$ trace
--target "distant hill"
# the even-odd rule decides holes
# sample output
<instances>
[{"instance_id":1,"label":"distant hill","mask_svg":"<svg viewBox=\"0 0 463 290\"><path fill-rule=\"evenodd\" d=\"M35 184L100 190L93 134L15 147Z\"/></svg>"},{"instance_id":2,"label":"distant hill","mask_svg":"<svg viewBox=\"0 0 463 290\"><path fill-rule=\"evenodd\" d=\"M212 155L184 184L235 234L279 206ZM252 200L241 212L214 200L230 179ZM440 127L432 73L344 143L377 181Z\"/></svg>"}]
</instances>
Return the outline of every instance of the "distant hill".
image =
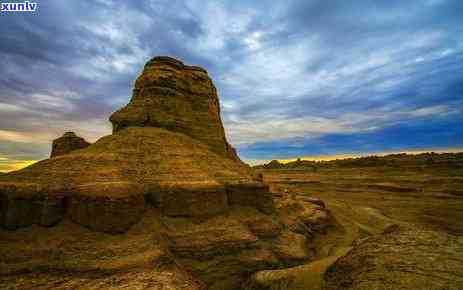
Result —
<instances>
[{"instance_id":1,"label":"distant hill","mask_svg":"<svg viewBox=\"0 0 463 290\"><path fill-rule=\"evenodd\" d=\"M328 161L310 161L298 159L294 161L286 163L282 163L277 160L273 160L267 164L254 166L257 169L282 169L305 168L330 167L373 167L377 166L406 167L426 167L430 166L435 167L463 167L463 152L457 153L440 153L428 152L430 153L414 154L408 154L404 153L396 154L392 154L384 156L376 156L376 155L354 158L339 159Z\"/></svg>"}]
</instances>

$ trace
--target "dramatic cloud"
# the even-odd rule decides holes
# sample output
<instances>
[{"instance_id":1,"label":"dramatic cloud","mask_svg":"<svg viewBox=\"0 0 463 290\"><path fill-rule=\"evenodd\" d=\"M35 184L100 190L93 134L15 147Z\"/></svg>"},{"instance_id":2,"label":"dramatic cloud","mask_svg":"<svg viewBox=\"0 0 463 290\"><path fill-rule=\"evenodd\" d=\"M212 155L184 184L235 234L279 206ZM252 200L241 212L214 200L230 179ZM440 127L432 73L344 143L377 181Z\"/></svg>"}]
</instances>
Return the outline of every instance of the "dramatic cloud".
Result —
<instances>
[{"instance_id":1,"label":"dramatic cloud","mask_svg":"<svg viewBox=\"0 0 463 290\"><path fill-rule=\"evenodd\" d=\"M176 1L153 0L145 1L87 0L78 1L40 0L36 13L3 13L0 17L0 159L0 171L12 169L11 165L44 158L49 154L50 141L70 129L92 141L110 132L107 116L130 99L133 81L148 58L157 55L170 55L207 68L215 82L221 96L223 117L228 137L246 160L294 157L300 155L350 153L427 148L461 147L463 143L461 131L463 103L463 4L460 0L394 1L203 1L196 0Z\"/></svg>"}]
</instances>

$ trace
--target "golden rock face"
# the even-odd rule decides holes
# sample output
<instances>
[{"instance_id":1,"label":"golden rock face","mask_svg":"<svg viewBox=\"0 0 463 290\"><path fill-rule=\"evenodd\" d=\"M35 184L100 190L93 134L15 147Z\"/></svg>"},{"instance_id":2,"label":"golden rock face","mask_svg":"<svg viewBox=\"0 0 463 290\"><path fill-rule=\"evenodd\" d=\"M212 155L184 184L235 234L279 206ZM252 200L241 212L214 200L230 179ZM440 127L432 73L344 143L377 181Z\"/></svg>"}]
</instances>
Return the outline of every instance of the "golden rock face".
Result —
<instances>
[{"instance_id":1,"label":"golden rock face","mask_svg":"<svg viewBox=\"0 0 463 290\"><path fill-rule=\"evenodd\" d=\"M185 134L210 146L211 150L223 156L238 159L234 150L227 142L220 116L220 109L217 91L206 70L199 67L185 65L180 61L167 57L155 57L146 64L142 73L136 80L132 98L128 105L114 113L110 118L113 125L113 131L116 132L129 126L156 127L164 128L171 131Z\"/></svg>"}]
</instances>

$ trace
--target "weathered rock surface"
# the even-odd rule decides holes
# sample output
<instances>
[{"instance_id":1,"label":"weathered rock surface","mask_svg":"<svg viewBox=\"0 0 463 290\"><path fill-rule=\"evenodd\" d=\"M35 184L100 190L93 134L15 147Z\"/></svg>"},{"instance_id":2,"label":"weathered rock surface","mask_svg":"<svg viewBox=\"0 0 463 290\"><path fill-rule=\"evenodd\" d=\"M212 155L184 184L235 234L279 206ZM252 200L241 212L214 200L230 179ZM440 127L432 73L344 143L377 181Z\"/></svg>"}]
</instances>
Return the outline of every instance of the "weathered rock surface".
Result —
<instances>
[{"instance_id":1,"label":"weathered rock surface","mask_svg":"<svg viewBox=\"0 0 463 290\"><path fill-rule=\"evenodd\" d=\"M115 273L111 275L99 274L100 275L90 274L77 275L61 274L25 274L12 276L7 279L0 276L0 285L5 287L4 290L26 289L47 290L51 289L70 290L99 290L103 289L114 290L125 289L148 290L158 289L167 290L203 290L207 288L188 274L175 267L172 268L166 267L143 271L134 271L119 273Z\"/></svg>"},{"instance_id":2,"label":"weathered rock surface","mask_svg":"<svg viewBox=\"0 0 463 290\"><path fill-rule=\"evenodd\" d=\"M217 216L200 223L189 220L174 218L164 218L163 223L166 228L166 237L170 250L177 258L179 263L195 276L208 285L210 289L241 289L242 284L251 274L260 270L282 268L297 265L312 259L310 233L306 231L305 235L292 232L274 215L267 215L249 207L232 207L227 216Z\"/></svg>"},{"instance_id":3,"label":"weathered rock surface","mask_svg":"<svg viewBox=\"0 0 463 290\"><path fill-rule=\"evenodd\" d=\"M314 203L314 199L304 196L292 194L282 194L279 198L275 199L275 206L280 214L280 219L294 232L303 234L309 232L313 234L326 232L327 228L332 225L331 216L328 210L325 210L324 204L320 205L319 202Z\"/></svg>"},{"instance_id":4,"label":"weathered rock surface","mask_svg":"<svg viewBox=\"0 0 463 290\"><path fill-rule=\"evenodd\" d=\"M129 127L112 135L104 137L86 148L39 162L25 169L2 176L0 180L0 204L2 211L1 224L9 228L25 226L38 222L38 212L42 212L42 200L66 199L68 207L63 209L75 222L96 229L92 224L98 223L99 230L107 232L121 232L138 221L142 213L147 200L152 201L167 215L178 216L205 216L223 213L229 208L225 188L227 184L248 188L245 184L256 184L250 168L234 160L222 157L210 151L207 146L185 135L153 127ZM265 208L273 202L269 200L261 206ZM121 229L113 225L126 224ZM101 223L95 222L102 218L106 221ZM129 203L134 207L127 207Z\"/></svg>"},{"instance_id":5,"label":"weathered rock surface","mask_svg":"<svg viewBox=\"0 0 463 290\"><path fill-rule=\"evenodd\" d=\"M0 206L2 210L0 224L10 229L36 224L54 225L67 215L75 222L95 230L111 233L122 233L139 220L148 202L153 203L167 216L206 217L225 213L229 206L238 205L250 206L268 214L274 210L269 188L256 179L250 167L241 162L227 142L220 117L218 98L215 87L204 69L185 65L179 61L168 57L155 57L147 63L136 83L132 99L127 106L113 114L110 118L114 126L114 133L90 145L70 131L53 142L52 158L37 163L24 169L0 176Z\"/></svg>"},{"instance_id":6,"label":"weathered rock surface","mask_svg":"<svg viewBox=\"0 0 463 290\"><path fill-rule=\"evenodd\" d=\"M286 290L290 289L292 282L294 278L290 275L284 270L265 270L254 273L247 282L244 289L247 290Z\"/></svg>"},{"instance_id":7,"label":"weathered rock surface","mask_svg":"<svg viewBox=\"0 0 463 290\"><path fill-rule=\"evenodd\" d=\"M84 283L76 289L95 289L96 285L103 287L132 287L136 289L149 289L147 285L159 285L159 289L178 289L171 285L193 285L191 290L204 284L209 289L239 289L249 276L258 271L268 269L277 269L298 265L311 259L311 233L300 234L292 232L279 218L289 208L283 207L271 216L251 207L233 206L224 214L207 218L171 217L163 215L161 211L148 204L140 220L123 234L113 235L103 234L97 223L83 227L67 218L54 227L43 227L35 225L14 231L0 230L0 287L17 287L31 285L39 289L59 285L65 289L71 289L80 283ZM172 280L164 279L165 275L179 278ZM201 282L193 284L191 276Z\"/></svg>"},{"instance_id":8,"label":"weathered rock surface","mask_svg":"<svg viewBox=\"0 0 463 290\"><path fill-rule=\"evenodd\" d=\"M463 237L450 235L443 232L439 232L399 227L394 225L385 230L383 234L367 238L359 243L345 256L336 261L325 274L326 290L338 290L401 289L457 290L463 288L463 261L455 254L463 252Z\"/></svg>"},{"instance_id":9,"label":"weathered rock surface","mask_svg":"<svg viewBox=\"0 0 463 290\"><path fill-rule=\"evenodd\" d=\"M227 198L224 186L217 182L195 182L194 184L190 182L176 182L171 184L162 184L162 189L158 192L158 196L154 197L165 215L170 216L182 216L186 217L190 216L210 216L220 214L226 212L229 204Z\"/></svg>"},{"instance_id":10,"label":"weathered rock surface","mask_svg":"<svg viewBox=\"0 0 463 290\"><path fill-rule=\"evenodd\" d=\"M87 184L76 188L72 198L69 199L67 211L69 218L77 223L97 231L112 233L122 233L127 231L130 227L141 219L145 209L145 198L142 189L136 183L122 182L113 182L101 183Z\"/></svg>"},{"instance_id":11,"label":"weathered rock surface","mask_svg":"<svg viewBox=\"0 0 463 290\"><path fill-rule=\"evenodd\" d=\"M110 118L115 132L130 126L149 126L162 128L175 132L183 133L208 145L212 151L220 155L238 160L236 153L226 140L223 126L220 117L220 109L217 91L206 70L199 67L184 65L181 61L168 57L155 57L146 64L142 73L136 81L132 99L128 105L113 114Z\"/></svg>"},{"instance_id":12,"label":"weathered rock surface","mask_svg":"<svg viewBox=\"0 0 463 290\"><path fill-rule=\"evenodd\" d=\"M58 194L45 194L43 188L36 184L19 183L21 184L3 183L0 195L0 225L12 230L22 227L29 226L33 224L38 224L44 226L52 226L58 223L64 216L64 198Z\"/></svg>"},{"instance_id":13,"label":"weathered rock surface","mask_svg":"<svg viewBox=\"0 0 463 290\"><path fill-rule=\"evenodd\" d=\"M63 136L54 140L53 141L52 146L51 157L53 157L69 153L75 150L76 150L88 147L91 144L88 142L83 138L79 137L73 132L66 132Z\"/></svg>"},{"instance_id":14,"label":"weathered rock surface","mask_svg":"<svg viewBox=\"0 0 463 290\"><path fill-rule=\"evenodd\" d=\"M67 220L56 226L44 228L35 225L15 231L7 231L0 229L0 289L144 289L173 289L196 290L205 289L205 285L196 279L176 264L174 258L163 244L160 232L159 214L154 210L148 210L139 223L132 227L123 235L110 235L90 230Z\"/></svg>"},{"instance_id":15,"label":"weathered rock surface","mask_svg":"<svg viewBox=\"0 0 463 290\"><path fill-rule=\"evenodd\" d=\"M21 288L26 285L37 288L88 289L126 287L130 289L199 289L205 285L210 289L236 289L255 271L298 265L312 258L311 239L330 223L329 213L323 206L284 193L274 196L248 166L241 162L227 142L220 118L217 92L205 69L190 67L172 58L158 57L148 62L136 83L132 99L128 105L111 116L114 132L79 150L72 146L56 146L67 149L52 153L53 157L34 164L24 169L0 176L0 224L4 229L0 230L0 288ZM62 138L75 138L66 134ZM55 144L72 144L59 141Z\"/></svg>"},{"instance_id":16,"label":"weathered rock surface","mask_svg":"<svg viewBox=\"0 0 463 290\"><path fill-rule=\"evenodd\" d=\"M228 184L226 188L229 205L236 205L247 206L259 209L263 212L268 213L273 213L274 207L273 200L268 186L260 182L252 182L254 183L238 184Z\"/></svg>"}]
</instances>

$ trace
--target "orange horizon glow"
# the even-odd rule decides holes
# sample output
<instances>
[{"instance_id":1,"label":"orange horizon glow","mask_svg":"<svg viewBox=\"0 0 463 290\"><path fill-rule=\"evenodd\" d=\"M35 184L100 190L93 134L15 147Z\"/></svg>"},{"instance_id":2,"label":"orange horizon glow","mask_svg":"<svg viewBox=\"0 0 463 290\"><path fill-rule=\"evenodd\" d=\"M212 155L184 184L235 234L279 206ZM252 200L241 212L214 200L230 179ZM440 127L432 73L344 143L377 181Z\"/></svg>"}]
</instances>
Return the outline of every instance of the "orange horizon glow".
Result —
<instances>
[{"instance_id":1,"label":"orange horizon glow","mask_svg":"<svg viewBox=\"0 0 463 290\"><path fill-rule=\"evenodd\" d=\"M357 158L361 157L374 156L384 156L392 154L400 154L405 153L411 155L416 155L420 154L433 152L438 153L456 153L463 152L463 148L449 148L445 149L440 149L418 150L391 151L383 152L372 152L361 154L344 154L326 155L304 156L288 159L277 159L281 163L287 163L295 161L299 158L304 161L330 161L340 159Z\"/></svg>"},{"instance_id":2,"label":"orange horizon glow","mask_svg":"<svg viewBox=\"0 0 463 290\"><path fill-rule=\"evenodd\" d=\"M445 149L414 150L395 151L379 152L373 152L361 154L343 154L325 155L303 156L294 158L286 159L276 159L283 164L295 161L299 158L304 161L330 161L338 159L343 159L364 157L369 156L384 156L392 154L397 154L404 153L408 154L413 155L432 152L439 153L456 153L463 152L463 148L449 148ZM0 173L6 173L22 169L35 163L41 160L18 160L10 159L7 157L0 157ZM271 160L265 161L266 160L258 161L250 162L256 165L261 164L267 163Z\"/></svg>"},{"instance_id":3,"label":"orange horizon glow","mask_svg":"<svg viewBox=\"0 0 463 290\"><path fill-rule=\"evenodd\" d=\"M13 160L6 157L0 157L0 171L1 173L5 173L22 169L35 163L39 161L40 160Z\"/></svg>"}]
</instances>

